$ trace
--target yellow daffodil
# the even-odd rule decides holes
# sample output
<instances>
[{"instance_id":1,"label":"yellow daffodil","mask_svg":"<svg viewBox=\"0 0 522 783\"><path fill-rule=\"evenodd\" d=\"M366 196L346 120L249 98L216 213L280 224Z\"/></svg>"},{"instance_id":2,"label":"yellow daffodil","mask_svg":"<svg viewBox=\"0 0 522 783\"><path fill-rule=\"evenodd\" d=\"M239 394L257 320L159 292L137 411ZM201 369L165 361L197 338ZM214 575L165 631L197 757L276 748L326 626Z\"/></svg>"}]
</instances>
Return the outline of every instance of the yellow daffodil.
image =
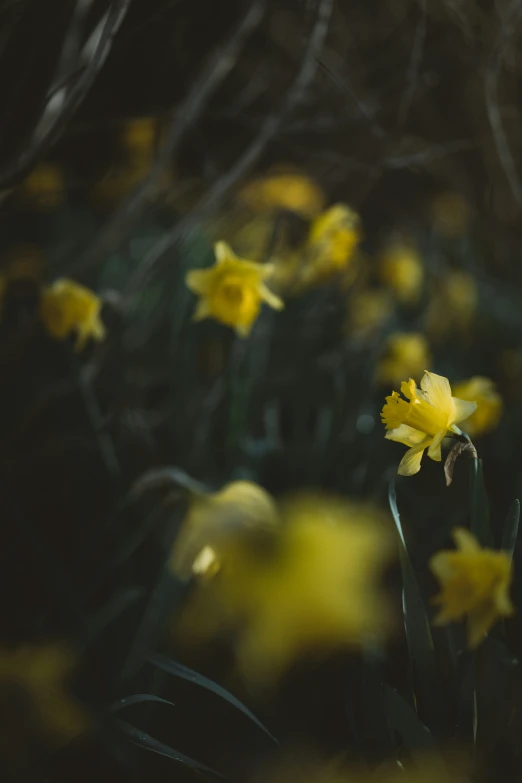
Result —
<instances>
[{"instance_id":1,"label":"yellow daffodil","mask_svg":"<svg viewBox=\"0 0 522 783\"><path fill-rule=\"evenodd\" d=\"M239 193L239 199L256 212L272 211L276 209L284 209L295 213L306 219L311 219L320 213L324 204L324 196L319 186L306 176L295 173L275 173L258 179L246 184Z\"/></svg>"},{"instance_id":2,"label":"yellow daffodil","mask_svg":"<svg viewBox=\"0 0 522 783\"><path fill-rule=\"evenodd\" d=\"M71 333L76 333L76 350L80 351L90 338L99 341L105 337L105 329L100 317L100 313L102 304L101 300L93 291L66 278L62 278L57 280L43 291L40 304L40 317L48 333L54 338L60 340L66 339Z\"/></svg>"},{"instance_id":3,"label":"yellow daffodil","mask_svg":"<svg viewBox=\"0 0 522 783\"><path fill-rule=\"evenodd\" d=\"M432 294L426 313L426 330L432 339L441 340L459 333L464 336L468 331L474 319L478 303L478 290L474 277L468 273L460 270L455 270L448 273L441 279Z\"/></svg>"},{"instance_id":4,"label":"yellow daffodil","mask_svg":"<svg viewBox=\"0 0 522 783\"><path fill-rule=\"evenodd\" d=\"M383 357L379 361L377 369L377 376L379 381L384 384L390 383L394 384L400 382L401 378L412 377L416 380L423 374L425 367L431 365L431 359L428 342L423 334L411 332L412 333L393 333L388 337Z\"/></svg>"},{"instance_id":5,"label":"yellow daffodil","mask_svg":"<svg viewBox=\"0 0 522 783\"><path fill-rule=\"evenodd\" d=\"M157 131L157 120L153 117L143 117L130 120L125 123L122 134L122 140L125 147L133 156L137 155L145 160L151 159L153 155Z\"/></svg>"},{"instance_id":6,"label":"yellow daffodil","mask_svg":"<svg viewBox=\"0 0 522 783\"><path fill-rule=\"evenodd\" d=\"M381 282L389 287L400 301L409 304L417 302L421 294L424 280L424 269L422 260L417 250L411 243L394 241L383 252L379 260L379 271Z\"/></svg>"},{"instance_id":7,"label":"yellow daffodil","mask_svg":"<svg viewBox=\"0 0 522 783\"><path fill-rule=\"evenodd\" d=\"M45 163L41 163L33 169L33 170L20 185L19 191L22 198L37 209L45 211L54 209L62 203L65 191L65 186L63 174L60 168L53 164Z\"/></svg>"},{"instance_id":8,"label":"yellow daffodil","mask_svg":"<svg viewBox=\"0 0 522 783\"><path fill-rule=\"evenodd\" d=\"M278 524L278 511L274 500L262 487L250 481L236 481L227 485L218 492L207 495L197 495L192 499L188 513L176 540L171 562L172 569L182 579L188 579L192 573L202 576L212 576L221 567L221 559L229 541L242 534L273 533Z\"/></svg>"},{"instance_id":9,"label":"yellow daffodil","mask_svg":"<svg viewBox=\"0 0 522 783\"><path fill-rule=\"evenodd\" d=\"M373 336L377 330L389 320L393 313L393 301L388 292L382 289L366 289L355 292L350 299L346 325L346 333L359 337L366 336ZM426 362L423 367L430 364Z\"/></svg>"},{"instance_id":10,"label":"yellow daffodil","mask_svg":"<svg viewBox=\"0 0 522 783\"><path fill-rule=\"evenodd\" d=\"M200 296L193 320L200 320L211 317L234 328L239 336L244 337L248 336L264 302L275 309L282 309L284 305L281 299L269 290L263 282L272 274L272 266L245 260L238 258L225 242L217 242L215 246L216 264L210 269L188 271L186 278L186 283L189 289Z\"/></svg>"},{"instance_id":11,"label":"yellow daffodil","mask_svg":"<svg viewBox=\"0 0 522 783\"><path fill-rule=\"evenodd\" d=\"M28 725L54 743L60 744L68 742L85 731L89 725L88 715L68 689L67 683L74 669L74 658L71 652L64 647L49 644L44 646L23 646L10 649L0 649L0 701L3 715L11 715L10 701L26 704L30 714L22 716L18 710L13 710L13 714L20 718L21 726L17 720L12 723L6 720L3 726L0 739L0 749L5 740L20 741L14 735L19 731L27 731ZM27 695L27 701L21 700L19 694L12 689L14 685Z\"/></svg>"},{"instance_id":12,"label":"yellow daffodil","mask_svg":"<svg viewBox=\"0 0 522 783\"><path fill-rule=\"evenodd\" d=\"M394 391L386 400L381 416L386 428L386 438L401 443L410 447L400 462L398 471L399 475L409 476L419 472L424 449L428 449L428 456L435 461L441 461L441 442L448 433L460 434L461 430L456 425L471 416L476 410L476 403L462 400L453 397L448 379L430 372L426 371L418 389L413 379L401 384L401 391L406 399L402 398L399 393Z\"/></svg>"},{"instance_id":13,"label":"yellow daffodil","mask_svg":"<svg viewBox=\"0 0 522 783\"><path fill-rule=\"evenodd\" d=\"M442 607L434 622L441 625L460 620L467 615L468 625L468 645L472 648L477 647L491 628L499 618L510 616L515 611L509 596L512 573L511 559L507 553L481 547L470 532L459 527L452 532L458 551L440 551L431 558L430 567L440 584L441 592L433 601Z\"/></svg>"},{"instance_id":14,"label":"yellow daffodil","mask_svg":"<svg viewBox=\"0 0 522 783\"><path fill-rule=\"evenodd\" d=\"M470 379L456 384L453 388L455 396L464 400L474 400L477 404L477 409L466 422L466 431L472 437L479 436L494 429L498 424L502 414L503 404L502 399L496 390L495 384L491 379L480 376L475 376Z\"/></svg>"},{"instance_id":15,"label":"yellow daffodil","mask_svg":"<svg viewBox=\"0 0 522 783\"><path fill-rule=\"evenodd\" d=\"M390 628L390 609L379 584L384 565L393 552L393 539L379 512L370 507L334 500L306 496L281 508L281 523L272 551L263 557L242 547L231 547L221 569L214 579L202 583L186 609L181 624L181 637L189 642L203 644L218 633L236 631L236 654L239 670L245 679L256 683L270 682L279 677L300 655L356 646L371 638L384 635Z\"/></svg>"},{"instance_id":16,"label":"yellow daffodil","mask_svg":"<svg viewBox=\"0 0 522 783\"><path fill-rule=\"evenodd\" d=\"M469 227L471 212L470 206L463 196L458 193L450 191L446 191L439 194L433 199L430 211L434 229L439 235L449 239L454 239L465 235Z\"/></svg>"},{"instance_id":17,"label":"yellow daffodil","mask_svg":"<svg viewBox=\"0 0 522 783\"><path fill-rule=\"evenodd\" d=\"M303 266L300 277L300 287L305 288L330 279L337 274L344 271L350 266L361 237L359 216L345 204L340 203L329 208L312 222L306 246L304 252Z\"/></svg>"}]
</instances>

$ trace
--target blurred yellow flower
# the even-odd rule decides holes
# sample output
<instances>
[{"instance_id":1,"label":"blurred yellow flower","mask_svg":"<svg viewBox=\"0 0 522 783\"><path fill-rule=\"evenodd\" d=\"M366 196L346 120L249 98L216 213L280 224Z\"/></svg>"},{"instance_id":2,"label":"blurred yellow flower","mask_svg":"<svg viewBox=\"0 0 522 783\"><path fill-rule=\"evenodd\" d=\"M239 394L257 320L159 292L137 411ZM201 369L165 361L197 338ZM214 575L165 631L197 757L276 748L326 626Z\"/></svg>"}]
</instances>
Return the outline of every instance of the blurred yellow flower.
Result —
<instances>
[{"instance_id":1,"label":"blurred yellow flower","mask_svg":"<svg viewBox=\"0 0 522 783\"><path fill-rule=\"evenodd\" d=\"M48 333L55 339L62 340L68 337L71 333L76 333L76 344L75 348L78 352L84 347L89 338L99 341L105 337L105 330L100 315L102 301L93 291L66 278L61 278L43 290L40 305L40 317Z\"/></svg>"},{"instance_id":2,"label":"blurred yellow flower","mask_svg":"<svg viewBox=\"0 0 522 783\"><path fill-rule=\"evenodd\" d=\"M502 399L496 390L495 384L491 379L480 376L475 376L470 379L454 385L453 390L456 397L465 400L477 402L477 409L466 422L466 431L472 437L491 431L498 425L502 414L503 404Z\"/></svg>"},{"instance_id":3,"label":"blurred yellow flower","mask_svg":"<svg viewBox=\"0 0 522 783\"><path fill-rule=\"evenodd\" d=\"M186 276L186 283L189 289L200 296L193 320L200 320L211 317L235 329L238 335L242 337L248 336L264 302L275 309L282 309L284 305L281 299L269 290L264 283L273 271L272 265L256 263L238 258L225 242L217 242L215 246L216 264L210 269L189 271Z\"/></svg>"},{"instance_id":4,"label":"blurred yellow flower","mask_svg":"<svg viewBox=\"0 0 522 783\"><path fill-rule=\"evenodd\" d=\"M132 119L126 122L123 128L122 135L122 140L125 147L133 156L138 156L146 160L150 160L153 156L157 133L157 119L153 117L143 117Z\"/></svg>"},{"instance_id":5,"label":"blurred yellow flower","mask_svg":"<svg viewBox=\"0 0 522 783\"><path fill-rule=\"evenodd\" d=\"M5 268L5 274L8 281L13 282L23 280L28 280L39 282L43 277L45 269L44 257L40 248L36 245L25 243L10 246L7 256L7 260Z\"/></svg>"},{"instance_id":6,"label":"blurred yellow flower","mask_svg":"<svg viewBox=\"0 0 522 783\"><path fill-rule=\"evenodd\" d=\"M481 547L470 532L462 528L457 528L452 532L458 551L440 551L431 558L429 566L441 585L441 593L432 600L442 607L435 620L436 624L442 625L459 620L466 616L468 621L468 644L471 649L477 647L491 628L499 618L509 616L515 612L508 593L512 578L512 568L511 559L507 553Z\"/></svg>"},{"instance_id":7,"label":"blurred yellow flower","mask_svg":"<svg viewBox=\"0 0 522 783\"><path fill-rule=\"evenodd\" d=\"M456 192L446 191L439 194L433 199L430 211L434 229L440 235L448 239L454 239L465 235L469 227L471 212L470 206L463 196Z\"/></svg>"},{"instance_id":8,"label":"blurred yellow flower","mask_svg":"<svg viewBox=\"0 0 522 783\"><path fill-rule=\"evenodd\" d=\"M271 211L279 209L284 209L295 213L306 219L311 219L320 213L324 204L324 196L319 186L306 176L295 173L279 173L265 176L248 183L239 191L239 199L254 211Z\"/></svg>"},{"instance_id":9,"label":"blurred yellow flower","mask_svg":"<svg viewBox=\"0 0 522 783\"><path fill-rule=\"evenodd\" d=\"M44 211L55 209L62 203L65 191L65 186L63 174L60 168L54 164L46 163L41 163L35 167L32 171L19 186L19 191L22 198L33 206Z\"/></svg>"},{"instance_id":10,"label":"blurred yellow flower","mask_svg":"<svg viewBox=\"0 0 522 783\"><path fill-rule=\"evenodd\" d=\"M454 336L455 332L466 333L474 319L478 303L478 292L476 282L472 275L464 271L456 270L448 273L440 280L437 287L433 292L426 313L426 330L433 339L442 339L449 336Z\"/></svg>"},{"instance_id":11,"label":"blurred yellow flower","mask_svg":"<svg viewBox=\"0 0 522 783\"><path fill-rule=\"evenodd\" d=\"M23 715L21 727L16 719L11 725L8 721L3 725L0 740L0 749L5 741L17 741L14 735L18 731L27 731L27 723L54 743L63 744L75 738L87 730L90 723L88 715L66 686L73 671L75 662L72 653L64 647L50 644L42 646L23 646L10 649L0 649L0 704L2 704L2 714L6 717L11 714L18 716L20 703L26 704L30 714ZM26 696L26 701L22 701L19 694L12 687L20 689ZM15 708L12 713L10 706Z\"/></svg>"},{"instance_id":12,"label":"blurred yellow flower","mask_svg":"<svg viewBox=\"0 0 522 783\"><path fill-rule=\"evenodd\" d=\"M201 585L196 600L187 606L182 625L182 636L193 643L204 643L214 635L228 628L237 631L236 657L240 672L248 681L268 683L279 677L300 655L356 646L369 639L384 635L390 628L390 609L379 583L384 565L393 552L393 537L376 509L339 500L304 496L282 507L282 523L277 544L271 555L263 557L248 555L244 548L231 549L221 570L214 579Z\"/></svg>"},{"instance_id":13,"label":"blurred yellow flower","mask_svg":"<svg viewBox=\"0 0 522 783\"><path fill-rule=\"evenodd\" d=\"M389 287L396 296L398 300L407 304L413 304L417 302L421 294L424 281L424 269L422 260L416 248L409 242L396 240L390 243L384 250L379 259L379 273L381 282Z\"/></svg>"},{"instance_id":14,"label":"blurred yellow flower","mask_svg":"<svg viewBox=\"0 0 522 783\"><path fill-rule=\"evenodd\" d=\"M423 334L411 332L412 333L393 333L388 337L383 357L379 361L377 369L377 376L380 383L387 384L399 383L403 377L411 377L417 380L431 363L431 359L428 342Z\"/></svg>"},{"instance_id":15,"label":"blurred yellow flower","mask_svg":"<svg viewBox=\"0 0 522 783\"><path fill-rule=\"evenodd\" d=\"M194 573L201 576L211 576L219 570L222 558L229 541L244 533L257 535L265 533L271 534L278 528L278 511L274 500L262 487L250 481L236 481L228 484L219 491L208 495L198 495L193 497L189 510L176 540L170 564L173 571L182 579L187 579Z\"/></svg>"},{"instance_id":16,"label":"blurred yellow flower","mask_svg":"<svg viewBox=\"0 0 522 783\"><path fill-rule=\"evenodd\" d=\"M360 223L359 216L345 204L336 204L328 209L312 222L306 246L304 250L304 260L299 283L300 287L305 288L330 279L337 274L346 270L350 265L361 238Z\"/></svg>"},{"instance_id":17,"label":"blurred yellow flower","mask_svg":"<svg viewBox=\"0 0 522 783\"><path fill-rule=\"evenodd\" d=\"M354 292L349 301L349 308L346 323L346 332L358 336L373 336L378 329L389 320L393 313L393 301L388 292L382 289L372 289L368 288Z\"/></svg>"},{"instance_id":18,"label":"blurred yellow flower","mask_svg":"<svg viewBox=\"0 0 522 783\"><path fill-rule=\"evenodd\" d=\"M441 461L441 444L444 437L449 433L461 434L461 430L456 425L469 417L476 409L476 403L453 398L448 378L426 371L418 390L414 379L401 383L401 391L406 399L401 398L398 392L393 391L391 396L386 397L386 403L383 408L381 416L386 428L386 438L401 443L410 447L400 462L398 470L399 475L409 476L419 472L424 449L428 449L428 455L432 460Z\"/></svg>"}]
</instances>

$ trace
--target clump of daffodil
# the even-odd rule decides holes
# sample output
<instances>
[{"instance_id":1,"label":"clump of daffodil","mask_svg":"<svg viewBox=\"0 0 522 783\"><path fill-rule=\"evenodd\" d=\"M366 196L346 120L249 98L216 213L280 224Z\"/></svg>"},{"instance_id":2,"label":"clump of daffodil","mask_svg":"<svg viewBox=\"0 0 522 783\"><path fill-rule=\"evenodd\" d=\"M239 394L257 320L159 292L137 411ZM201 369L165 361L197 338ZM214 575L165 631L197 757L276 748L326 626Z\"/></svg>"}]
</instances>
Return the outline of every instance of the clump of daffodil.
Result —
<instances>
[{"instance_id":1,"label":"clump of daffodil","mask_svg":"<svg viewBox=\"0 0 522 783\"><path fill-rule=\"evenodd\" d=\"M496 389L496 385L491 379L481 376L474 376L468 380L460 382L453 387L455 396L464 400L474 400L477 404L477 409L466 422L466 431L472 437L479 436L494 429L498 424L502 415L503 404L502 398Z\"/></svg>"},{"instance_id":2,"label":"clump of daffodil","mask_svg":"<svg viewBox=\"0 0 522 783\"><path fill-rule=\"evenodd\" d=\"M62 171L58 166L48 163L41 163L34 168L19 187L19 192L22 199L36 209L43 211L53 210L62 203L65 191L64 177Z\"/></svg>"},{"instance_id":3,"label":"clump of daffodil","mask_svg":"<svg viewBox=\"0 0 522 783\"><path fill-rule=\"evenodd\" d=\"M405 377L411 377L416 380L421 377L426 367L432 363L427 339L423 334L414 332L406 333L391 333L387 339L383 355L378 364L377 375L379 382L383 384L397 384Z\"/></svg>"},{"instance_id":4,"label":"clump of daffodil","mask_svg":"<svg viewBox=\"0 0 522 783\"><path fill-rule=\"evenodd\" d=\"M395 390L387 397L381 415L387 431L385 437L410 447L400 462L398 470L399 475L411 476L420 470L423 453L428 448L428 456L435 461L441 461L441 445L445 435L462 434L457 424L465 420L474 413L477 407L475 402L466 401L453 397L448 378L426 371L418 389L413 379L401 384L402 397Z\"/></svg>"},{"instance_id":5,"label":"clump of daffodil","mask_svg":"<svg viewBox=\"0 0 522 783\"><path fill-rule=\"evenodd\" d=\"M225 242L216 242L215 247L216 264L212 268L204 270L192 270L187 273L186 283L190 290L200 297L193 320L200 320L210 317L234 328L239 336L247 338L260 312L263 301L276 310L282 309L284 305L281 299L267 288L265 281L271 274L273 270L271 265L258 263L238 258Z\"/></svg>"},{"instance_id":6,"label":"clump of daffodil","mask_svg":"<svg viewBox=\"0 0 522 783\"><path fill-rule=\"evenodd\" d=\"M374 288L368 288L354 292L349 301L349 308L345 325L346 334L358 337L371 337L393 316L394 305L392 297L386 290Z\"/></svg>"},{"instance_id":7,"label":"clump of daffodil","mask_svg":"<svg viewBox=\"0 0 522 783\"><path fill-rule=\"evenodd\" d=\"M379 274L381 282L390 288L399 301L409 305L417 302L422 291L424 280L424 269L422 259L418 251L412 243L404 240L393 240L382 252L379 259Z\"/></svg>"},{"instance_id":8,"label":"clump of daffodil","mask_svg":"<svg viewBox=\"0 0 522 783\"><path fill-rule=\"evenodd\" d=\"M481 547L473 535L463 528L456 528L453 532L453 537L458 549L438 552L431 558L430 567L440 584L441 591L433 601L440 606L440 611L435 620L435 624L444 625L467 617L468 643L470 648L476 648L499 618L510 616L515 610L510 600L509 591L512 578L512 565L510 556L504 552Z\"/></svg>"},{"instance_id":9,"label":"clump of daffodil","mask_svg":"<svg viewBox=\"0 0 522 783\"><path fill-rule=\"evenodd\" d=\"M9 751L8 745L25 741L18 733L43 735L54 745L65 744L86 731L90 724L89 716L67 687L75 666L75 660L71 651L60 645L48 644L37 646L24 646L0 649L0 701L2 714L12 718L3 725L0 740L0 748ZM21 699L22 693L27 698Z\"/></svg>"},{"instance_id":10,"label":"clump of daffodil","mask_svg":"<svg viewBox=\"0 0 522 783\"><path fill-rule=\"evenodd\" d=\"M441 340L447 337L452 337L457 333L464 335L468 332L476 313L478 302L478 290L475 280L471 274L461 270L452 270L444 275L437 283L432 293L426 313L426 330L432 339Z\"/></svg>"},{"instance_id":11,"label":"clump of daffodil","mask_svg":"<svg viewBox=\"0 0 522 783\"><path fill-rule=\"evenodd\" d=\"M236 632L236 657L239 670L246 680L261 683L276 680L299 656L326 652L341 648L357 646L388 631L390 624L390 609L380 585L383 567L393 551L393 537L376 509L343 501L306 496L281 507L281 524L276 543L269 556L260 557L240 547L230 548L220 571L212 580L203 582L186 609L181 625L182 639L202 645L219 633Z\"/></svg>"},{"instance_id":12,"label":"clump of daffodil","mask_svg":"<svg viewBox=\"0 0 522 783\"><path fill-rule=\"evenodd\" d=\"M231 540L243 535L251 536L272 535L278 526L279 517L275 501L266 490L253 482L245 481L236 481L228 484L216 493L195 495L191 499L189 510L176 540L171 560L171 567L178 577L186 579L192 575L210 577L220 569L223 557Z\"/></svg>"},{"instance_id":13,"label":"clump of daffodil","mask_svg":"<svg viewBox=\"0 0 522 783\"><path fill-rule=\"evenodd\" d=\"M61 278L43 290L40 303L40 317L49 335L58 340L63 340L72 334L76 334L76 350L81 351L89 339L100 341L105 337L105 329L100 316L102 301L93 291L69 279Z\"/></svg>"},{"instance_id":14,"label":"clump of daffodil","mask_svg":"<svg viewBox=\"0 0 522 783\"><path fill-rule=\"evenodd\" d=\"M340 203L329 208L315 219L311 224L307 242L303 252L303 264L300 272L299 283L299 288L306 288L328 280L351 267L355 252L361 239L360 220L358 215L347 205Z\"/></svg>"},{"instance_id":15,"label":"clump of daffodil","mask_svg":"<svg viewBox=\"0 0 522 783\"><path fill-rule=\"evenodd\" d=\"M445 191L438 194L432 201L430 209L433 227L438 234L443 237L449 239L454 239L465 235L468 230L471 216L471 211L470 206L463 196L458 193L450 191Z\"/></svg>"},{"instance_id":16,"label":"clump of daffodil","mask_svg":"<svg viewBox=\"0 0 522 783\"><path fill-rule=\"evenodd\" d=\"M282 172L270 174L247 183L239 192L239 200L256 212L272 212L276 210L287 210L307 219L312 219L320 213L324 204L324 196L318 185L311 179L301 174L293 172Z\"/></svg>"}]
</instances>

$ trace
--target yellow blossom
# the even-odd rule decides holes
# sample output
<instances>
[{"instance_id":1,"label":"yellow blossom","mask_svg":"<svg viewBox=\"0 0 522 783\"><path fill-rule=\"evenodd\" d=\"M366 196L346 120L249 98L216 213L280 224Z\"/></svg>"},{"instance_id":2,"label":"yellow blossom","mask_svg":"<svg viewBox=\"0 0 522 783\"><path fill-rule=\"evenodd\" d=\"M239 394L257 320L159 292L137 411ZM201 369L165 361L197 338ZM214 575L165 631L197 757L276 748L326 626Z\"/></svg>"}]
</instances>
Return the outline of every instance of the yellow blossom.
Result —
<instances>
[{"instance_id":1,"label":"yellow blossom","mask_svg":"<svg viewBox=\"0 0 522 783\"><path fill-rule=\"evenodd\" d=\"M295 213L307 219L311 219L321 212L324 202L324 196L319 186L307 177L296 173L274 173L246 184L239 193L240 200L256 212L271 211L275 209L284 209Z\"/></svg>"},{"instance_id":2,"label":"yellow blossom","mask_svg":"<svg viewBox=\"0 0 522 783\"><path fill-rule=\"evenodd\" d=\"M478 436L494 429L498 424L501 418L503 405L501 397L496 390L495 384L491 379L480 376L474 376L468 380L456 384L453 389L456 397L465 400L474 400L477 404L477 409L466 422L466 431L472 437Z\"/></svg>"},{"instance_id":3,"label":"yellow blossom","mask_svg":"<svg viewBox=\"0 0 522 783\"><path fill-rule=\"evenodd\" d=\"M393 301L388 292L381 289L366 289L354 292L349 303L349 309L346 322L346 331L357 336L372 335L384 324L389 320L393 313Z\"/></svg>"},{"instance_id":4,"label":"yellow blossom","mask_svg":"<svg viewBox=\"0 0 522 783\"><path fill-rule=\"evenodd\" d=\"M471 215L471 211L469 203L458 193L450 191L446 191L439 194L433 199L430 210L434 229L440 235L448 239L454 239L463 236L468 229Z\"/></svg>"},{"instance_id":5,"label":"yellow blossom","mask_svg":"<svg viewBox=\"0 0 522 783\"><path fill-rule=\"evenodd\" d=\"M302 289L327 280L349 268L361 238L359 216L345 204L340 203L329 208L312 222L306 246L304 250L304 261L299 284Z\"/></svg>"},{"instance_id":6,"label":"yellow blossom","mask_svg":"<svg viewBox=\"0 0 522 783\"><path fill-rule=\"evenodd\" d=\"M381 255L379 261L379 272L381 281L391 289L400 301L408 304L417 302L422 291L424 279L424 269L422 261L417 250L411 243L395 241L388 246Z\"/></svg>"},{"instance_id":7,"label":"yellow blossom","mask_svg":"<svg viewBox=\"0 0 522 783\"><path fill-rule=\"evenodd\" d=\"M57 280L43 291L40 304L40 316L47 331L55 339L63 340L71 334L76 332L76 350L80 351L85 345L89 338L99 341L105 337L105 329L100 317L102 303L100 298L91 290L68 279L62 278Z\"/></svg>"},{"instance_id":8,"label":"yellow blossom","mask_svg":"<svg viewBox=\"0 0 522 783\"><path fill-rule=\"evenodd\" d=\"M67 683L73 671L74 665L74 658L71 652L62 646L48 644L41 646L23 646L10 649L0 649L0 702L2 706L2 713L6 716L11 714L11 707L26 703L30 713L21 715L17 707L12 714L20 717L22 725L16 720L10 724L8 720L3 727L0 739L0 749L5 741L16 742L23 741L22 737L16 736L18 732L26 733L28 724L51 741L60 744L66 743L84 732L89 726L88 715L67 688ZM13 690L13 686L26 694L26 701L21 701L20 695Z\"/></svg>"},{"instance_id":9,"label":"yellow blossom","mask_svg":"<svg viewBox=\"0 0 522 783\"><path fill-rule=\"evenodd\" d=\"M235 329L242 338L248 336L264 302L275 309L282 309L284 305L281 299L269 290L264 282L272 273L272 266L241 259L237 257L225 242L217 242L215 246L216 264L212 268L204 270L192 270L187 273L186 282L189 289L200 296L193 320L200 320L211 317Z\"/></svg>"},{"instance_id":10,"label":"yellow blossom","mask_svg":"<svg viewBox=\"0 0 522 783\"><path fill-rule=\"evenodd\" d=\"M153 117L144 117L140 118L135 118L126 122L123 129L122 136L123 143L125 147L133 156L137 155L141 158L148 160L152 157L156 140L157 124L157 120Z\"/></svg>"},{"instance_id":11,"label":"yellow blossom","mask_svg":"<svg viewBox=\"0 0 522 783\"><path fill-rule=\"evenodd\" d=\"M41 163L35 167L32 171L20 185L20 193L22 197L37 208L45 211L54 209L62 203L65 190L64 178L61 170L57 165L46 163Z\"/></svg>"},{"instance_id":12,"label":"yellow blossom","mask_svg":"<svg viewBox=\"0 0 522 783\"><path fill-rule=\"evenodd\" d=\"M475 315L478 303L478 292L475 280L469 273L459 270L455 270L446 274L439 282L433 293L426 312L426 330L433 339L442 339L450 336L454 336L456 332L464 334L468 331Z\"/></svg>"},{"instance_id":13,"label":"yellow blossom","mask_svg":"<svg viewBox=\"0 0 522 783\"><path fill-rule=\"evenodd\" d=\"M213 576L221 566L221 558L230 540L243 533L252 534L272 533L278 526L278 511L274 500L262 487L250 481L236 481L228 484L216 493L194 496L191 501L189 511L176 540L171 561L171 568L181 579L188 579L192 573L202 576Z\"/></svg>"},{"instance_id":14,"label":"yellow blossom","mask_svg":"<svg viewBox=\"0 0 522 783\"><path fill-rule=\"evenodd\" d=\"M401 378L412 377L417 380L423 373L426 366L431 365L431 359L428 342L423 334L413 332L409 333L393 333L388 337L384 353L378 364L377 375L380 382L385 384L389 383L394 384L400 382Z\"/></svg>"},{"instance_id":15,"label":"yellow blossom","mask_svg":"<svg viewBox=\"0 0 522 783\"><path fill-rule=\"evenodd\" d=\"M42 252L38 246L27 243L20 243L22 244L13 245L9 250L5 269L6 277L9 282L14 282L22 280L29 280L39 282L43 277L45 265L44 258Z\"/></svg>"},{"instance_id":16,"label":"yellow blossom","mask_svg":"<svg viewBox=\"0 0 522 783\"><path fill-rule=\"evenodd\" d=\"M246 553L245 547L230 550L222 569L212 581L204 583L187 607L182 622L182 637L193 643L204 643L221 631L235 629L237 634L236 654L239 670L246 679L255 682L269 682L280 676L300 655L356 646L389 630L390 610L379 584L385 562L393 552L393 537L377 511L371 507L307 495L282 508L282 523L274 551L263 557Z\"/></svg>"},{"instance_id":17,"label":"yellow blossom","mask_svg":"<svg viewBox=\"0 0 522 783\"><path fill-rule=\"evenodd\" d=\"M428 456L435 461L441 461L441 442L448 433L460 434L461 430L456 425L466 419L474 413L477 407L475 402L465 401L453 397L448 379L430 372L426 371L418 389L413 379L401 384L401 391L406 399L402 398L398 392L394 391L387 397L381 416L386 428L386 438L401 443L410 447L400 462L398 470L399 475L409 476L419 472L424 449L428 449Z\"/></svg>"},{"instance_id":18,"label":"yellow blossom","mask_svg":"<svg viewBox=\"0 0 522 783\"><path fill-rule=\"evenodd\" d=\"M456 528L453 532L453 538L459 550L440 551L431 558L430 567L440 584L441 592L433 601L442 607L434 623L442 625L459 620L466 616L468 621L468 645L472 648L477 647L498 619L513 614L514 608L509 597L509 589L512 578L511 559L507 553L481 547L470 532L462 528Z\"/></svg>"}]
</instances>

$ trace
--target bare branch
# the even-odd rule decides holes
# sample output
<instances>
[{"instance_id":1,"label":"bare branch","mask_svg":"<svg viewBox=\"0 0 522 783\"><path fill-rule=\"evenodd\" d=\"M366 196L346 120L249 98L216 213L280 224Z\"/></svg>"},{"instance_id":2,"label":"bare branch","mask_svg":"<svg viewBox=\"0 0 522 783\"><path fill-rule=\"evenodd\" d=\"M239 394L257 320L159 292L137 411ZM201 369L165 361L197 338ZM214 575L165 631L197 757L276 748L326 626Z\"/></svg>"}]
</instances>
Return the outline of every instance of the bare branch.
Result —
<instances>
[{"instance_id":1,"label":"bare branch","mask_svg":"<svg viewBox=\"0 0 522 783\"><path fill-rule=\"evenodd\" d=\"M229 193L235 185L257 162L269 143L277 133L288 116L302 101L317 71L319 56L323 48L333 8L333 0L322 0L319 7L315 24L299 71L278 113L268 117L264 122L255 138L233 165L214 185L196 206L190 215L179 221L173 231L166 235L151 248L130 280L125 293L125 297L131 297L150 277L154 269L166 252L170 249L200 220L210 214Z\"/></svg>"},{"instance_id":2,"label":"bare branch","mask_svg":"<svg viewBox=\"0 0 522 783\"><path fill-rule=\"evenodd\" d=\"M234 66L247 39L262 19L265 8L264 0L256 0L250 6L239 25L223 48L219 48L198 77L183 104L173 114L169 130L155 162L148 174L139 184L104 227L93 245L79 260L75 268L75 273L83 270L99 261L103 255L116 247L136 220L140 217L148 202L154 195L162 176L172 157L187 131L202 113L211 96L219 88Z\"/></svg>"},{"instance_id":3,"label":"bare branch","mask_svg":"<svg viewBox=\"0 0 522 783\"><path fill-rule=\"evenodd\" d=\"M513 157L503 126L498 103L498 80L505 50L515 30L516 25L522 12L522 0L513 0L507 14L506 19L502 22L501 27L492 51L485 79L485 95L487 112L498 156L509 183L513 196L518 204L522 207L522 184L517 173Z\"/></svg>"},{"instance_id":4,"label":"bare branch","mask_svg":"<svg viewBox=\"0 0 522 783\"><path fill-rule=\"evenodd\" d=\"M15 162L0 173L0 189L10 188L51 148L83 101L108 57L114 39L124 19L131 0L115 0L108 11L87 42L80 56L85 60L83 72L71 88L65 86L57 91L54 84L51 89L49 98L28 146Z\"/></svg>"}]
</instances>

